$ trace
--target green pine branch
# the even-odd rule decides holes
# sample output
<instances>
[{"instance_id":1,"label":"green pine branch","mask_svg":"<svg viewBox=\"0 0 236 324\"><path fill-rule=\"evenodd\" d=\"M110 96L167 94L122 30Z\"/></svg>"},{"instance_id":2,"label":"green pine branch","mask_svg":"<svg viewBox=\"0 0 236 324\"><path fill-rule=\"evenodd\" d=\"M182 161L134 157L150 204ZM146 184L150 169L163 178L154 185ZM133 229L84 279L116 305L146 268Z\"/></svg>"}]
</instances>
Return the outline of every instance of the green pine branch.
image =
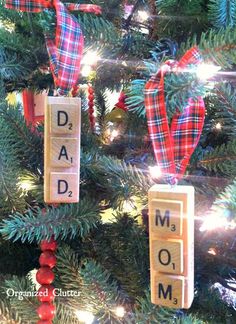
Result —
<instances>
[{"instance_id":1,"label":"green pine branch","mask_svg":"<svg viewBox=\"0 0 236 324\"><path fill-rule=\"evenodd\" d=\"M108 177L108 182L112 187L113 194L112 196L115 201L117 205L122 205L124 200L129 200L133 196L138 196L145 204L147 201L147 196L146 198L147 191L151 186L154 182L149 175L144 173L148 173L148 170L142 170L137 168L117 159L105 156L100 156L99 161L104 172Z\"/></svg>"},{"instance_id":2,"label":"green pine branch","mask_svg":"<svg viewBox=\"0 0 236 324\"><path fill-rule=\"evenodd\" d=\"M178 324L207 324L208 322L202 320L197 318L194 316L189 315L188 317L187 315L183 317L176 320L175 323Z\"/></svg>"},{"instance_id":3,"label":"green pine branch","mask_svg":"<svg viewBox=\"0 0 236 324\"><path fill-rule=\"evenodd\" d=\"M28 79L34 71L35 71L48 60L45 46L42 40L24 35L1 28L0 31L0 61L1 65L0 72L0 76L4 81L6 87L15 81L21 82Z\"/></svg>"},{"instance_id":4,"label":"green pine branch","mask_svg":"<svg viewBox=\"0 0 236 324\"><path fill-rule=\"evenodd\" d=\"M200 160L199 164L204 167L210 171L214 171L215 173L219 172L229 177L233 177L236 176L236 140L232 140L234 141L224 144L218 147L211 152L205 155L201 161Z\"/></svg>"},{"instance_id":5,"label":"green pine branch","mask_svg":"<svg viewBox=\"0 0 236 324\"><path fill-rule=\"evenodd\" d=\"M211 103L213 104L214 110L214 115L215 119L219 121L222 125L222 130L226 131L227 135L230 135L235 136L236 132L236 92L233 86L229 83L228 84L224 83L220 83L216 85L210 98Z\"/></svg>"},{"instance_id":6,"label":"green pine branch","mask_svg":"<svg viewBox=\"0 0 236 324\"><path fill-rule=\"evenodd\" d=\"M66 303L66 301L65 297L57 297L55 300L56 312L54 320L54 323L59 324L81 324L81 322L76 315L76 310L79 310L77 309L72 307Z\"/></svg>"},{"instance_id":7,"label":"green pine branch","mask_svg":"<svg viewBox=\"0 0 236 324\"><path fill-rule=\"evenodd\" d=\"M134 320L136 324L143 324L148 323L152 324L157 323L175 323L176 314L176 310L168 308L158 306L152 303L151 304L150 296L150 292L149 290L145 292L145 297L138 299L134 310Z\"/></svg>"},{"instance_id":8,"label":"green pine branch","mask_svg":"<svg viewBox=\"0 0 236 324\"><path fill-rule=\"evenodd\" d=\"M80 262L77 255L70 248L65 246L58 251L57 256L58 263L57 266L57 276L63 288L78 291L81 296L72 298L68 301L68 308L70 308L72 312L79 309L90 311L98 318L100 323L106 323L107 320L112 321L108 323L121 323L115 313L115 308L122 303L122 296L119 291L117 282L111 278L111 275L97 263L91 260Z\"/></svg>"},{"instance_id":9,"label":"green pine branch","mask_svg":"<svg viewBox=\"0 0 236 324\"><path fill-rule=\"evenodd\" d=\"M215 201L212 207L212 210L213 214L216 213L220 214L225 216L229 222L233 220L235 223L236 219L236 180L234 180L234 181L231 185L227 186L225 190L221 193L220 193L218 197Z\"/></svg>"},{"instance_id":10,"label":"green pine branch","mask_svg":"<svg viewBox=\"0 0 236 324\"><path fill-rule=\"evenodd\" d=\"M113 24L109 21L105 19L101 16L98 16L79 12L77 17L78 21L81 26L86 41L86 45L93 44L97 42L104 45L110 42L111 42L118 37L118 34Z\"/></svg>"},{"instance_id":11,"label":"green pine branch","mask_svg":"<svg viewBox=\"0 0 236 324\"><path fill-rule=\"evenodd\" d=\"M212 23L213 26L217 28L234 27L236 23L236 1L234 0L210 0L208 7L209 7L209 19Z\"/></svg>"},{"instance_id":12,"label":"green pine branch","mask_svg":"<svg viewBox=\"0 0 236 324\"><path fill-rule=\"evenodd\" d=\"M18 314L12 311L10 307L7 303L6 301L0 301L0 320L1 324L23 324L23 323Z\"/></svg>"},{"instance_id":13,"label":"green pine branch","mask_svg":"<svg viewBox=\"0 0 236 324\"><path fill-rule=\"evenodd\" d=\"M158 35L162 37L169 37L173 39L182 41L188 37L195 34L199 34L207 28L207 16L203 0L156 0L156 6L158 13Z\"/></svg>"},{"instance_id":14,"label":"green pine branch","mask_svg":"<svg viewBox=\"0 0 236 324\"><path fill-rule=\"evenodd\" d=\"M19 278L13 275L12 279L5 280L3 287L7 295L7 289L11 295L14 291L14 295L7 299L5 294L4 305L8 301L10 305L9 317L13 319L15 318L19 323L30 324L33 322L35 323L38 319L36 310L39 305L38 299L34 296L27 296L27 292L31 293L35 291L35 287L33 286L31 281L27 278Z\"/></svg>"},{"instance_id":15,"label":"green pine branch","mask_svg":"<svg viewBox=\"0 0 236 324\"><path fill-rule=\"evenodd\" d=\"M1 217L5 214L10 212L13 210L17 210L21 211L24 210L26 203L24 197L24 193L20 185L20 180L21 170L19 161L16 156L17 150L16 145L12 145L12 143L9 143L9 132L4 128L4 124L0 119L0 126L2 133L0 140L0 205Z\"/></svg>"},{"instance_id":16,"label":"green pine branch","mask_svg":"<svg viewBox=\"0 0 236 324\"><path fill-rule=\"evenodd\" d=\"M215 64L223 69L230 69L235 64L236 60L236 56L235 52L236 46L236 32L235 28L228 27L225 29L221 28L217 33L213 28L206 32L202 33L199 41L197 41L196 37L191 38L190 37L186 43L183 43L178 53L178 56L181 57L188 49L197 44L201 52L204 62L209 62Z\"/></svg>"},{"instance_id":17,"label":"green pine branch","mask_svg":"<svg viewBox=\"0 0 236 324\"><path fill-rule=\"evenodd\" d=\"M174 74L170 73L165 76L165 84L166 106L169 119L172 117L177 110L183 111L189 98L197 99L200 96L204 96L206 89L204 84L197 78L194 69L192 73L182 73ZM145 85L148 80L140 79L132 81L127 93L128 97L126 100L129 110L136 112L140 116L146 116L144 101L144 89ZM156 71L157 73L158 67Z\"/></svg>"},{"instance_id":18,"label":"green pine branch","mask_svg":"<svg viewBox=\"0 0 236 324\"><path fill-rule=\"evenodd\" d=\"M40 176L42 176L42 167L43 145L43 140L41 135L38 131L31 128L27 126L25 120L21 111L21 106L19 105L16 107L10 107L3 101L0 105L0 119L1 119L5 129L7 130L9 137L9 142L11 142L14 147L16 152L14 155L17 156L20 163L22 167L27 169Z\"/></svg>"},{"instance_id":19,"label":"green pine branch","mask_svg":"<svg viewBox=\"0 0 236 324\"><path fill-rule=\"evenodd\" d=\"M132 299L136 299L138 296L142 296L144 291L149 283L149 266L148 243L148 237L143 227L139 225L131 215L130 217L125 213L123 214L114 214L115 220L110 223L100 224L86 239L83 245L83 253L87 258L92 258L98 262L109 271L119 282L121 287ZM78 251L80 251L81 247L78 247ZM127 275L124 277L124 272Z\"/></svg>"},{"instance_id":20,"label":"green pine branch","mask_svg":"<svg viewBox=\"0 0 236 324\"><path fill-rule=\"evenodd\" d=\"M115 158L100 155L96 152L84 153L81 154L81 180L82 178L81 188L82 195L93 194L101 200L105 199L105 200L110 202L114 208L121 206L122 207L124 200L128 200L134 196L139 197L143 203L147 203L147 191L154 182L150 176L148 170L139 169Z\"/></svg>"},{"instance_id":21,"label":"green pine branch","mask_svg":"<svg viewBox=\"0 0 236 324\"><path fill-rule=\"evenodd\" d=\"M39 242L43 239L49 239L53 234L57 239L59 236L63 239L75 237L77 234L83 237L87 235L91 229L95 228L97 223L99 220L99 209L94 201L91 201L87 198L82 200L77 204L64 204L56 208L52 207L45 212L40 209L29 210L24 214L17 212L9 216L9 218L3 220L0 229L0 233L7 239L15 241L20 240L23 242L27 241L31 242L35 241Z\"/></svg>"}]
</instances>

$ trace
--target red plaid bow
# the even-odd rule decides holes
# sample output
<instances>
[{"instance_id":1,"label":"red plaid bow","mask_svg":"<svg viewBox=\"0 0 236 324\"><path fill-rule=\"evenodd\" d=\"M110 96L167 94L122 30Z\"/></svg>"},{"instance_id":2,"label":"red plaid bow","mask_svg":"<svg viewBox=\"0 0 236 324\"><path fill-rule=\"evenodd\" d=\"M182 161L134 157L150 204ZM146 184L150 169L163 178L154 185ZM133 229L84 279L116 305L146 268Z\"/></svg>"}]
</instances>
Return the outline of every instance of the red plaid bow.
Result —
<instances>
[{"instance_id":1,"label":"red plaid bow","mask_svg":"<svg viewBox=\"0 0 236 324\"><path fill-rule=\"evenodd\" d=\"M68 10L75 10L98 14L101 14L101 7L96 5L76 4L68 3L64 4L58 0L51 1L47 0L38 1L32 0L6 0L6 8L30 12L39 12L45 9L55 7L57 19L56 36L55 40L46 34L45 36L47 48L50 60L50 64L55 84L58 88L58 95L65 95L76 85L79 75L80 69L80 65L83 49L84 40L80 26L74 16L69 14Z\"/></svg>"},{"instance_id":2,"label":"red plaid bow","mask_svg":"<svg viewBox=\"0 0 236 324\"><path fill-rule=\"evenodd\" d=\"M199 141L204 123L205 113L205 105L201 96L194 100L190 97L182 113L177 112L172 119L171 128L169 128L165 102L164 85L164 77L172 64L169 60L146 84L144 93L145 97L145 104L148 123L149 134L152 141L155 157L164 177L169 183L173 184L177 182L177 179L181 178L184 173L190 158ZM175 66L176 70L185 68L188 64L197 64L201 62L200 54L197 48L193 47L188 51L186 53L179 62L175 62Z\"/></svg>"}]
</instances>

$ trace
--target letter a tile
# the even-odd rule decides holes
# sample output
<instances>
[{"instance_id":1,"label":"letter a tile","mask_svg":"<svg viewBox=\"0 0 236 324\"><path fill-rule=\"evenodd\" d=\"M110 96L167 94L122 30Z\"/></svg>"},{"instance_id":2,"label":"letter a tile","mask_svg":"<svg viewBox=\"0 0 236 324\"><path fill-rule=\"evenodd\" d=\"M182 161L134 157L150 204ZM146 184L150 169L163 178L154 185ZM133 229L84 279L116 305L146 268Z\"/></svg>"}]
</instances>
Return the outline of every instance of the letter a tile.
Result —
<instances>
[{"instance_id":1,"label":"letter a tile","mask_svg":"<svg viewBox=\"0 0 236 324\"><path fill-rule=\"evenodd\" d=\"M78 190L78 175L75 173L62 173L52 172L50 175L50 197L51 201L61 203L70 203L77 202Z\"/></svg>"},{"instance_id":2,"label":"letter a tile","mask_svg":"<svg viewBox=\"0 0 236 324\"><path fill-rule=\"evenodd\" d=\"M52 167L70 167L74 166L78 164L79 141L77 138L70 138L52 137L50 143L50 163Z\"/></svg>"}]
</instances>

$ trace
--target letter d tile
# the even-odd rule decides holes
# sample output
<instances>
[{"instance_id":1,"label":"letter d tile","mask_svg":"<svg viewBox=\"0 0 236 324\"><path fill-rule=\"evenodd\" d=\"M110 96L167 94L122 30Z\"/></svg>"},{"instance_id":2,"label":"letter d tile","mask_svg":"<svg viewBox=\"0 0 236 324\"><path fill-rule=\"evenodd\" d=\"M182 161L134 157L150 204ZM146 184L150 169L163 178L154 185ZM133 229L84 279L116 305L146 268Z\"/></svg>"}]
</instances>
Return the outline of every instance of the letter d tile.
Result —
<instances>
[{"instance_id":1,"label":"letter d tile","mask_svg":"<svg viewBox=\"0 0 236 324\"><path fill-rule=\"evenodd\" d=\"M54 202L63 203L70 203L77 202L78 192L78 175L75 173L60 173L52 172L50 175L50 200Z\"/></svg>"},{"instance_id":2,"label":"letter d tile","mask_svg":"<svg viewBox=\"0 0 236 324\"><path fill-rule=\"evenodd\" d=\"M51 109L51 130L50 130L52 134L77 134L79 130L79 113L78 106L76 105L67 106L62 104L60 105L51 104Z\"/></svg>"}]
</instances>

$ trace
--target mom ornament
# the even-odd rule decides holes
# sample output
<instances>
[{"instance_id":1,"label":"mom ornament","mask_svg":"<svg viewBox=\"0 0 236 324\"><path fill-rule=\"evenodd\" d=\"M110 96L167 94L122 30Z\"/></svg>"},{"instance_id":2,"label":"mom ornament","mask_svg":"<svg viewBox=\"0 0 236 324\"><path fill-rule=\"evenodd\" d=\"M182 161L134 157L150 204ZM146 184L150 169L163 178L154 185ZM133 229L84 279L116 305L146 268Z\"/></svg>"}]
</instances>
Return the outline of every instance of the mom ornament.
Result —
<instances>
[{"instance_id":1,"label":"mom ornament","mask_svg":"<svg viewBox=\"0 0 236 324\"><path fill-rule=\"evenodd\" d=\"M149 132L153 147L155 157L163 178L169 184L155 185L148 191L150 249L151 291L151 299L154 304L175 308L189 308L192 304L194 293L194 188L190 186L177 186L178 180L182 178L192 154L199 141L204 123L205 111L204 101L200 96L196 99L189 98L182 112L176 111L169 126L165 101L164 78L167 72L176 72L181 71L191 65L195 65L201 63L201 57L197 48L193 47L185 54L179 62L167 61L156 74L152 76L145 86L145 103Z\"/></svg>"}]
</instances>

